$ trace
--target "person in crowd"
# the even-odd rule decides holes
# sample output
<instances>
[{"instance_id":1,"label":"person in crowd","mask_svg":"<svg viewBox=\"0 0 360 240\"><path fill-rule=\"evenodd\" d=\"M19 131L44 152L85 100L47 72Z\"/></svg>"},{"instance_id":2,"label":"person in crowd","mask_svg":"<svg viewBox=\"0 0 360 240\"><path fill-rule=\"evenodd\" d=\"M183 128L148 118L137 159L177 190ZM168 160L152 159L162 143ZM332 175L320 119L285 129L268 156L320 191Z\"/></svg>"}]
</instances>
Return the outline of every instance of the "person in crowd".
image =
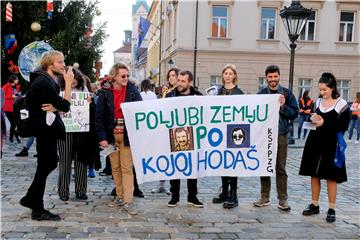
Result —
<instances>
[{"instance_id":1,"label":"person in crowd","mask_svg":"<svg viewBox=\"0 0 360 240\"><path fill-rule=\"evenodd\" d=\"M3 90L1 87L0 91L1 97L1 120L0 124L1 134L0 145L1 157L2 159L2 151L4 138L6 137L6 132L5 115L3 110L5 95Z\"/></svg>"},{"instance_id":2,"label":"person in crowd","mask_svg":"<svg viewBox=\"0 0 360 240\"><path fill-rule=\"evenodd\" d=\"M52 213L44 209L44 204L43 199L47 177L52 171L56 169L59 158L57 154L57 140L64 137L65 133L65 127L59 115L58 111L67 112L70 110L71 98L71 87L74 77L71 67L65 72L64 56L60 51L52 50L44 53L41 60L41 69L34 72L30 73L30 87L26 96L29 112L30 121L32 122L34 136L36 137L37 143L37 166L34 178L25 196L20 200L20 204L25 207L32 209L31 219L40 221L45 220L57 221L61 220L60 216ZM64 97L59 96L60 88L57 82L58 76L63 76L65 82Z\"/></svg>"},{"instance_id":3,"label":"person in crowd","mask_svg":"<svg viewBox=\"0 0 360 240\"><path fill-rule=\"evenodd\" d=\"M176 88L178 79L179 69L175 68L172 68L168 70L167 75L167 82L163 87L161 90L162 94L162 98L165 98L167 94L174 90ZM153 193L167 193L168 195L172 194L165 188L165 180L160 180L159 182L159 186L156 188L154 188L150 191Z\"/></svg>"},{"instance_id":4,"label":"person in crowd","mask_svg":"<svg viewBox=\"0 0 360 240\"><path fill-rule=\"evenodd\" d=\"M64 139L58 139L58 146L60 158L59 165L58 190L59 198L63 201L69 201L70 190L69 192L72 167L72 161L74 161L74 170L76 199L81 200L88 200L87 191L87 167L89 158L87 152L92 150L87 141L89 135L85 132L73 132L67 131ZM80 70L73 68L74 79L72 83L72 93L79 92L88 93L86 82ZM62 91L65 89L65 81L63 77L59 77L60 86ZM75 114L73 111L72 116Z\"/></svg>"},{"instance_id":5,"label":"person in crowd","mask_svg":"<svg viewBox=\"0 0 360 240\"><path fill-rule=\"evenodd\" d=\"M172 97L181 97L199 95L201 97L202 93L198 91L193 87L191 86L193 79L193 74L189 71L181 71L178 76L178 80L177 87L167 94L165 98ZM197 179L187 179L188 195L188 204L195 207L202 208L204 204L198 200L197 195ZM168 207L176 207L180 200L180 179L169 180L171 186L170 191L172 195L171 199L168 203Z\"/></svg>"},{"instance_id":6,"label":"person in crowd","mask_svg":"<svg viewBox=\"0 0 360 240\"><path fill-rule=\"evenodd\" d=\"M360 92L357 92L356 94L356 98L351 105L350 109L351 111L351 119L349 127L349 137L347 141L350 143L353 135L354 128L356 128L357 136L356 134L356 139L354 142L355 144L359 144L360 142Z\"/></svg>"},{"instance_id":7,"label":"person in crowd","mask_svg":"<svg viewBox=\"0 0 360 240\"><path fill-rule=\"evenodd\" d=\"M324 72L319 80L319 88L320 96L315 103L314 112L310 119L316 128L315 130L311 130L305 144L299 174L305 176L311 176L311 203L305 209L302 214L308 216L315 214L319 214L319 198L321 186L320 179L325 179L327 183L328 203L328 209L326 219L327 222L333 222L336 220L335 213L335 209L337 188L337 184L347 181L346 167L345 162L341 168L334 164L335 157L338 140L337 139L337 133L346 131L348 127L350 119L350 112L349 107L346 101L340 97L339 91L337 89L337 81L333 74Z\"/></svg>"},{"instance_id":8,"label":"person in crowd","mask_svg":"<svg viewBox=\"0 0 360 240\"><path fill-rule=\"evenodd\" d=\"M287 182L286 162L287 158L288 142L288 134L290 130L290 121L296 119L298 112L298 105L295 97L291 91L279 84L280 78L280 70L278 66L274 65L271 65L266 68L265 74L268 86L260 90L258 94L280 94L279 103L280 101L279 117L278 140L278 145L276 163L276 184L278 201L278 208L283 211L289 211L291 208L288 203ZM256 207L262 207L270 205L271 177L260 177L261 183L261 197L252 204Z\"/></svg>"},{"instance_id":9,"label":"person in crowd","mask_svg":"<svg viewBox=\"0 0 360 240\"><path fill-rule=\"evenodd\" d=\"M149 79L144 79L141 83L141 93L140 91L141 96L144 101L146 100L150 100L157 99L157 98L156 94L152 91L152 87L151 82Z\"/></svg>"},{"instance_id":10,"label":"person in crowd","mask_svg":"<svg viewBox=\"0 0 360 240\"><path fill-rule=\"evenodd\" d=\"M109 156L107 156L105 160L105 166L103 170L98 174L101 176L110 176L112 175L111 168L111 164ZM106 76L101 80L100 81L100 88L97 93L96 102L99 95L99 90L103 88L107 89L111 88L111 86L112 80L107 76ZM115 196L116 196L116 191L114 187L110 195Z\"/></svg>"},{"instance_id":11,"label":"person in crowd","mask_svg":"<svg viewBox=\"0 0 360 240\"><path fill-rule=\"evenodd\" d=\"M312 109L313 101L309 96L309 91L307 90L305 90L302 97L299 98L299 115L298 134L298 139L302 138L301 137L301 134L303 123L309 119L311 110ZM304 141L307 133L307 129L304 129L303 139Z\"/></svg>"},{"instance_id":12,"label":"person in crowd","mask_svg":"<svg viewBox=\"0 0 360 240\"><path fill-rule=\"evenodd\" d=\"M4 112L10 123L10 133L9 140L12 144L14 140L14 135L15 137L17 142L21 144L21 141L16 130L15 115L14 117L13 106L14 102L17 97L20 96L20 89L19 80L17 76L15 75L11 75L8 79L8 81L2 88L5 97L4 100L4 104L3 108Z\"/></svg>"},{"instance_id":13,"label":"person in crowd","mask_svg":"<svg viewBox=\"0 0 360 240\"><path fill-rule=\"evenodd\" d=\"M229 209L233 208L238 206L237 189L237 185L238 177L221 176L222 182L221 191L219 195L212 199L212 203L223 203L223 207ZM222 73L222 86L217 90L217 95L241 95L245 93L237 86L238 80L236 66L232 64L228 64L223 67Z\"/></svg>"},{"instance_id":14,"label":"person in crowd","mask_svg":"<svg viewBox=\"0 0 360 240\"><path fill-rule=\"evenodd\" d=\"M168 70L167 75L167 83L163 86L162 91L162 98L165 98L167 94L175 89L177 85L178 79L179 69L175 68L172 68Z\"/></svg>"},{"instance_id":15,"label":"person in crowd","mask_svg":"<svg viewBox=\"0 0 360 240\"><path fill-rule=\"evenodd\" d=\"M16 157L27 157L28 155L28 151L31 147L35 139L35 137L31 136L33 137L29 137L26 142L25 146L23 148L20 152L15 154Z\"/></svg>"},{"instance_id":16,"label":"person in crowd","mask_svg":"<svg viewBox=\"0 0 360 240\"><path fill-rule=\"evenodd\" d=\"M96 129L99 143L102 148L108 147L110 144L114 144L118 150L109 155L110 157L113 178L116 189L116 196L111 205L113 206L117 205L120 206L131 215L137 214L137 211L133 202L134 180L133 171L133 163L128 136L124 122L124 116L121 107L121 103L128 102L141 101L142 99L140 94L135 85L129 82L129 69L125 64L117 63L111 68L109 76L112 80L110 87L99 90L99 96L97 101L96 116Z\"/></svg>"},{"instance_id":17,"label":"person in crowd","mask_svg":"<svg viewBox=\"0 0 360 240\"><path fill-rule=\"evenodd\" d=\"M101 169L100 152L100 150L98 146L95 123L95 118L97 98L96 92L97 90L96 83L92 84L89 77L83 74L83 77L86 83L86 86L89 91L91 95L88 100L90 103L90 131L86 133L86 138L88 149L89 150L85 152L88 154L88 177L93 178L96 176L95 171Z\"/></svg>"}]
</instances>

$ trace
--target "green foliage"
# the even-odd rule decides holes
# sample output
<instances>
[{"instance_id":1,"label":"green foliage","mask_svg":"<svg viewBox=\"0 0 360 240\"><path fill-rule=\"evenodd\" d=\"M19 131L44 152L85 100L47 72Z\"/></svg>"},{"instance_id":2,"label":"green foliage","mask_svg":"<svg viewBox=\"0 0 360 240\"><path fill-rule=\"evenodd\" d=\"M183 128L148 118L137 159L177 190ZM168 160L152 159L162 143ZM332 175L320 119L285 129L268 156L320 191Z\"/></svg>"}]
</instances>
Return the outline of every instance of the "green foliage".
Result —
<instances>
[{"instance_id":1,"label":"green foliage","mask_svg":"<svg viewBox=\"0 0 360 240\"><path fill-rule=\"evenodd\" d=\"M11 1L13 8L13 22L10 24L2 19L1 24L1 29L2 41L4 36L11 33L16 35L18 46L12 55L3 54L3 41L1 45L2 55L2 75L2 85L11 74L7 68L7 62L10 60L17 64L21 49L31 42L38 40L43 40L48 43L55 49L64 53L66 65L71 65L75 62L79 63L81 71L93 80L95 79L95 75L94 62L100 59L103 51L101 47L107 35L105 34L106 24L102 24L97 26L92 26L93 20L96 14L98 1L54 1L54 10L52 20L47 19L46 6L46 1ZM38 32L33 32L29 26L35 21L41 24L41 30ZM1 1L1 16L5 19L5 11L7 2ZM94 33L91 34L91 38L86 38L85 34L91 26Z\"/></svg>"}]
</instances>

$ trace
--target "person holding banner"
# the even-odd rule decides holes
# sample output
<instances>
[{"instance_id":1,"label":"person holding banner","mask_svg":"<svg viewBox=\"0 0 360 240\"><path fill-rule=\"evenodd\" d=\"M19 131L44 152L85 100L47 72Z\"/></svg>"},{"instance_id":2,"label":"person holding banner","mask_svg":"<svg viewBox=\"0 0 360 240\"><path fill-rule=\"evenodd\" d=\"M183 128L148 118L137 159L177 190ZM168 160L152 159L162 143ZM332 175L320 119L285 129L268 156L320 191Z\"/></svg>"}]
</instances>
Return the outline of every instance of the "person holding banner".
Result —
<instances>
[{"instance_id":1,"label":"person holding banner","mask_svg":"<svg viewBox=\"0 0 360 240\"><path fill-rule=\"evenodd\" d=\"M223 207L229 209L233 208L238 206L237 189L237 182L239 178L235 177L221 176L222 182L221 193L217 197L213 198L212 203L223 203ZM228 64L223 67L222 73L222 86L218 90L218 95L241 95L245 93L237 86L238 81L236 66L232 64Z\"/></svg>"},{"instance_id":2,"label":"person holding banner","mask_svg":"<svg viewBox=\"0 0 360 240\"><path fill-rule=\"evenodd\" d=\"M25 207L32 209L31 219L40 221L45 220L57 221L61 220L60 216L52 213L44 209L43 199L47 177L52 171L56 169L58 161L57 148L57 140L65 135L65 129L62 121L57 111L67 112L70 110L71 100L71 86L74 76L71 67L65 72L64 55L58 51L52 50L44 53L41 60L41 69L30 73L30 87L26 96L29 111L29 115L33 128L33 132L37 142L37 167L33 182L24 197L20 199L20 204ZM59 96L60 88L57 82L57 78L62 75L65 81L64 97Z\"/></svg>"},{"instance_id":3,"label":"person holding banner","mask_svg":"<svg viewBox=\"0 0 360 240\"><path fill-rule=\"evenodd\" d=\"M335 213L335 206L337 190L337 184L347 181L346 167L345 163L340 167L335 164L335 160L338 142L337 133L343 133L347 130L350 120L350 110L346 101L340 97L337 87L336 79L332 73L323 73L319 81L319 85L320 96L315 103L315 110L310 119L315 127L315 130L311 130L305 144L299 174L305 176L311 176L311 203L305 209L302 214L308 216L315 214L319 214L319 206L318 202L321 188L321 179L327 180L328 208L326 219L327 222L333 222L336 220Z\"/></svg>"},{"instance_id":4,"label":"person holding banner","mask_svg":"<svg viewBox=\"0 0 360 240\"><path fill-rule=\"evenodd\" d=\"M142 101L141 96L135 85L128 81L129 79L129 71L127 66L122 63L117 63L111 68L109 76L112 81L109 88L102 88L99 92L97 103L95 124L100 147L105 148L109 146L109 144L114 144L117 150L109 155L110 157L113 178L116 190L116 196L110 205L113 206L117 205L122 206L125 211L132 215L138 214L133 202L134 181L133 168L133 161L130 148L128 136L124 122L124 116L121 107L122 103L127 102Z\"/></svg>"},{"instance_id":5,"label":"person holding banner","mask_svg":"<svg viewBox=\"0 0 360 240\"><path fill-rule=\"evenodd\" d=\"M288 211L291 209L288 204L286 164L288 143L288 134L290 130L290 121L296 119L298 112L298 105L295 97L289 89L285 88L279 84L280 78L280 70L278 66L274 65L271 65L266 68L265 73L268 86L258 92L258 94L280 94L279 102L280 102L279 118L278 147L276 162L276 184L279 203L278 204L278 208L284 211ZM260 177L261 183L261 198L252 204L256 207L261 207L270 205L270 201L271 177Z\"/></svg>"},{"instance_id":6,"label":"person holding banner","mask_svg":"<svg viewBox=\"0 0 360 240\"><path fill-rule=\"evenodd\" d=\"M58 146L60 159L59 164L58 190L59 198L63 201L68 201L70 193L69 190L71 176L72 160L74 160L75 182L75 187L76 199L81 200L87 200L88 196L86 195L87 189L87 170L88 158L87 154L89 145L87 141L88 137L87 132L74 132L67 129L64 139L58 140ZM89 93L88 89L87 89L85 80L82 73L77 69L73 68L74 80L72 84L72 93L79 92ZM60 78L59 83L62 91L64 90L65 84L64 78ZM75 112L71 112L71 117L74 121L77 117ZM71 99L75 102L81 101L80 99ZM79 121L83 121L81 113ZM90 111L88 107L86 111ZM83 101L87 101L85 98Z\"/></svg>"},{"instance_id":7,"label":"person holding banner","mask_svg":"<svg viewBox=\"0 0 360 240\"><path fill-rule=\"evenodd\" d=\"M191 84L193 80L193 74L189 71L181 71L178 76L178 80L177 87L167 94L166 97L181 97L197 95L202 95L202 93L196 90ZM197 179L187 179L188 195L188 205L196 207L201 208L203 207L203 203L198 200L197 196ZM171 186L170 191L172 194L172 198L168 203L168 207L175 207L178 205L180 198L180 179L174 179L169 181ZM177 142L182 141L183 137L177 137Z\"/></svg>"}]
</instances>

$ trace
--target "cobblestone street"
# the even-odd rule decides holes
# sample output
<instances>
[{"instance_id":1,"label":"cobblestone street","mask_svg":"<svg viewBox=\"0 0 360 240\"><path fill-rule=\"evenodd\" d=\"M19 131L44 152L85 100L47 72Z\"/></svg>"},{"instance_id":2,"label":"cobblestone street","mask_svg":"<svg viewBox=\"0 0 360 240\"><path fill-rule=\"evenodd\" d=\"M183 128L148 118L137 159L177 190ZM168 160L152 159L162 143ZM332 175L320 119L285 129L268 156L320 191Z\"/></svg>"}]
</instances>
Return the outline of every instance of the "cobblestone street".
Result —
<instances>
[{"instance_id":1,"label":"cobblestone street","mask_svg":"<svg viewBox=\"0 0 360 240\"><path fill-rule=\"evenodd\" d=\"M5 142L3 158L1 164L1 214L2 218L1 223L2 238L9 239L146 239L282 239L359 239L359 193L360 189L359 172L359 144L350 143L347 152L347 160L348 182L339 185L336 209L337 219L335 223L330 224L325 221L327 206L326 186L324 181L320 199L320 215L305 217L301 214L304 206L308 204L311 198L309 177L298 176L298 171L304 142L297 140L298 147L289 148L289 154L287 163L289 192L289 203L293 209L288 213L284 213L277 209L276 188L273 181L271 200L271 205L263 208L254 208L251 203L256 200L259 195L260 183L258 177L246 178L240 178L238 183L239 207L231 210L224 210L221 205L215 205L211 203L220 185L220 178L216 177L201 178L198 183L199 192L198 196L204 203L204 209L189 208L186 204L186 182L182 181L182 192L180 206L171 209L166 206L170 198L165 194L152 194L151 190L158 183L147 183L141 186L145 194L145 199L136 198L135 202L140 214L132 217L119 208L111 208L106 205L113 199L109 194L113 187L111 176L98 176L88 180L88 191L89 201L79 201L75 200L73 181L71 186L72 194L68 202L61 201L57 194L57 183L58 169L49 176L45 193L45 206L62 217L61 222L32 221L30 215L30 210L19 205L19 199L24 195L32 180L36 166L34 145L30 150L29 157L15 158L14 154L20 151L25 140L20 144L12 144Z\"/></svg>"}]
</instances>

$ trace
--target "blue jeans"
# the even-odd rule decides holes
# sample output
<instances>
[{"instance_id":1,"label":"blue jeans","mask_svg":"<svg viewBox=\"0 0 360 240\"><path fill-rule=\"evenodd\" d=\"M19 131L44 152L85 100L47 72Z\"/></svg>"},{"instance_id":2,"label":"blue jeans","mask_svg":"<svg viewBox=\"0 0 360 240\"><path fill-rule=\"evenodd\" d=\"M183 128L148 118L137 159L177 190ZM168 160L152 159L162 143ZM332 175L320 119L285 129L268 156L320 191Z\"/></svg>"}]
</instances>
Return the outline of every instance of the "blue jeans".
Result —
<instances>
[{"instance_id":1,"label":"blue jeans","mask_svg":"<svg viewBox=\"0 0 360 240\"><path fill-rule=\"evenodd\" d=\"M349 140L351 140L353 133L354 128L356 128L357 133L357 137L356 140L359 141L360 139L360 118L356 118L358 119L351 119L349 126Z\"/></svg>"},{"instance_id":2,"label":"blue jeans","mask_svg":"<svg viewBox=\"0 0 360 240\"><path fill-rule=\"evenodd\" d=\"M30 148L32 145L34 141L35 137L29 137L25 145L26 150L27 149L31 149Z\"/></svg>"},{"instance_id":3,"label":"blue jeans","mask_svg":"<svg viewBox=\"0 0 360 240\"><path fill-rule=\"evenodd\" d=\"M298 131L298 136L299 140L301 136L301 132L303 124L303 123L309 119L309 115L301 114L299 114L299 118L298 122L299 120ZM308 130L306 129L304 129L304 133L303 137L304 139L306 135Z\"/></svg>"}]
</instances>

